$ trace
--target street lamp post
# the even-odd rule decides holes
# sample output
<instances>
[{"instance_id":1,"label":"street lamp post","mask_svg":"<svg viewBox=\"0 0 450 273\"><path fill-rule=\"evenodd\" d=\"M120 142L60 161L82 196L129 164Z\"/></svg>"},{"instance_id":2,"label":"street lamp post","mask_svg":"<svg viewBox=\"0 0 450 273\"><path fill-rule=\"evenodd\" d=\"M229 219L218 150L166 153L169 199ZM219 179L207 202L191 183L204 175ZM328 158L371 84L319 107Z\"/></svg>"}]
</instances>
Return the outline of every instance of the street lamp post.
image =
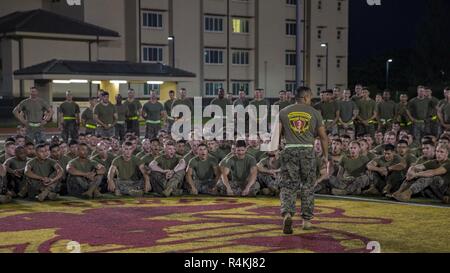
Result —
<instances>
[{"instance_id":1,"label":"street lamp post","mask_svg":"<svg viewBox=\"0 0 450 273\"><path fill-rule=\"evenodd\" d=\"M170 36L169 35L168 40L172 42L172 67L175 67L175 38L174 36Z\"/></svg>"},{"instance_id":2,"label":"street lamp post","mask_svg":"<svg viewBox=\"0 0 450 273\"><path fill-rule=\"evenodd\" d=\"M321 47L326 48L326 90L328 90L328 78L329 62L329 44L327 43L323 43L322 42Z\"/></svg>"},{"instance_id":3,"label":"street lamp post","mask_svg":"<svg viewBox=\"0 0 450 273\"><path fill-rule=\"evenodd\" d=\"M386 89L390 88L389 87L389 75L390 63L394 62L393 61L393 59L388 59L386 62Z\"/></svg>"}]
</instances>

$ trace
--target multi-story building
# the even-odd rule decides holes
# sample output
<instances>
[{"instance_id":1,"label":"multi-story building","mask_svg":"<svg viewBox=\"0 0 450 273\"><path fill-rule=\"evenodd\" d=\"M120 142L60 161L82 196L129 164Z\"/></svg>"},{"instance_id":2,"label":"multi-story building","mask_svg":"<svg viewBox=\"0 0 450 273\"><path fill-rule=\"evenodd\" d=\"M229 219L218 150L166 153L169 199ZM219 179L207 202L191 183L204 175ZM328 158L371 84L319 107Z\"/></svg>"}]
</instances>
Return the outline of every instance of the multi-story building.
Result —
<instances>
[{"instance_id":1,"label":"multi-story building","mask_svg":"<svg viewBox=\"0 0 450 273\"><path fill-rule=\"evenodd\" d=\"M346 88L347 82L348 29L348 0L133 0L36 0L8 1L0 2L0 21L1 62L0 95L17 97L26 96L29 86L38 85L47 91L49 99L62 97L65 90L70 89L78 97L87 97L100 87L122 93L131 87L138 91L138 95L143 98L152 90L160 91L162 99L166 98L168 89L187 88L191 96L215 96L219 86L235 94L244 89L250 96L255 88L266 89L266 97L277 97L278 91L283 89L292 90L299 84L307 84L317 91L337 86ZM39 17L53 17L47 24L38 24L26 31L17 26L10 28L15 21L6 15L13 12L22 12L22 21L16 19L17 23ZM108 74L108 61L117 73ZM77 28L87 28L86 33L78 33ZM31 14L23 14L30 10L36 10ZM54 13L58 16L49 16L47 12ZM5 27L5 17L9 28Z\"/></svg>"}]
</instances>

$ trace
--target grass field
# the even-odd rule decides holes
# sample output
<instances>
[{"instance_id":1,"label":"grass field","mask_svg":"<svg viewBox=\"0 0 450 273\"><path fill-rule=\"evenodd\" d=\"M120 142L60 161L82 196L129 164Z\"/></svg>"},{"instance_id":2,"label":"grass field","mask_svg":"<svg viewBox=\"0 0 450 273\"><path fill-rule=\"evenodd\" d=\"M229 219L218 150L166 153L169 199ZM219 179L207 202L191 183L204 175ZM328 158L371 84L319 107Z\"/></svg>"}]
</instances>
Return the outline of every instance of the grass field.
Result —
<instances>
[{"instance_id":1,"label":"grass field","mask_svg":"<svg viewBox=\"0 0 450 273\"><path fill-rule=\"evenodd\" d=\"M304 231L299 228L300 220L296 216L294 236L286 236L281 233L281 219L279 215L279 200L272 198L248 198L184 197L164 199L150 197L136 199L128 198L88 201L71 198L65 198L60 201L43 203L22 201L0 206L0 252L69 252L73 250L83 252L150 252L251 253L260 252L264 253L347 252L370 252L375 249L367 248L367 244L378 245L381 252L450 252L450 207L433 205L388 203L368 200L355 200L327 197L318 197L316 201L316 216L313 222L315 229L311 231Z\"/></svg>"}]
</instances>

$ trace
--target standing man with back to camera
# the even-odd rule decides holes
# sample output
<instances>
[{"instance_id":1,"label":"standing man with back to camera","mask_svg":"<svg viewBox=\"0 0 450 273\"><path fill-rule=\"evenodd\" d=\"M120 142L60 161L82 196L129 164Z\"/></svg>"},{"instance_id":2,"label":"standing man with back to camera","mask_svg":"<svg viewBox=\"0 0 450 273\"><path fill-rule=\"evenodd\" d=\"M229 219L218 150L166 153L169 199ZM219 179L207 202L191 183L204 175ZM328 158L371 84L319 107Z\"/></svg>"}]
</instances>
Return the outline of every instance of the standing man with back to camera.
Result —
<instances>
[{"instance_id":1,"label":"standing man with back to camera","mask_svg":"<svg viewBox=\"0 0 450 273\"><path fill-rule=\"evenodd\" d=\"M301 204L301 216L303 220L303 229L308 230L312 229L311 221L313 217L314 207L314 186L316 179L316 157L314 151L315 136L318 135L320 139L323 152L324 164L329 165L328 160L328 138L321 114L311 106L312 92L310 88L306 87L299 87L296 93L296 104L287 107L280 111L279 117L280 123L280 130L286 141L285 149L281 154L281 181L280 185L281 213L284 219L283 228L283 234L293 234L292 219L295 213L295 205L297 196L297 192L300 192Z\"/></svg>"}]
</instances>

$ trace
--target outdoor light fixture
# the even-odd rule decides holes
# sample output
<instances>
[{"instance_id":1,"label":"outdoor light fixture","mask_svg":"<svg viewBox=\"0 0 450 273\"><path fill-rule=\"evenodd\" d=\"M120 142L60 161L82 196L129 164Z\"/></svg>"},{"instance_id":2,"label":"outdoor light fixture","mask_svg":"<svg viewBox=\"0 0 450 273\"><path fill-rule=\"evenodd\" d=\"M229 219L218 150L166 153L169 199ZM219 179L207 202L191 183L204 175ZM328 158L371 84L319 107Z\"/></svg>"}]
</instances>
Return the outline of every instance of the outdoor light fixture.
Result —
<instances>
[{"instance_id":1,"label":"outdoor light fixture","mask_svg":"<svg viewBox=\"0 0 450 273\"><path fill-rule=\"evenodd\" d=\"M58 84L69 84L72 82L69 80L54 80L51 82Z\"/></svg>"},{"instance_id":2,"label":"outdoor light fixture","mask_svg":"<svg viewBox=\"0 0 450 273\"><path fill-rule=\"evenodd\" d=\"M168 39L169 41L173 41L174 40L174 36L169 36Z\"/></svg>"},{"instance_id":3,"label":"outdoor light fixture","mask_svg":"<svg viewBox=\"0 0 450 273\"><path fill-rule=\"evenodd\" d=\"M71 79L70 82L71 83L88 83L88 80L75 79Z\"/></svg>"},{"instance_id":4,"label":"outdoor light fixture","mask_svg":"<svg viewBox=\"0 0 450 273\"><path fill-rule=\"evenodd\" d=\"M389 59L388 62L391 63L393 62L393 59Z\"/></svg>"},{"instance_id":5,"label":"outdoor light fixture","mask_svg":"<svg viewBox=\"0 0 450 273\"><path fill-rule=\"evenodd\" d=\"M123 80L111 80L110 83L115 84L127 84L127 81Z\"/></svg>"},{"instance_id":6,"label":"outdoor light fixture","mask_svg":"<svg viewBox=\"0 0 450 273\"><path fill-rule=\"evenodd\" d=\"M164 82L162 81L147 81L147 84L160 85L164 84Z\"/></svg>"},{"instance_id":7,"label":"outdoor light fixture","mask_svg":"<svg viewBox=\"0 0 450 273\"><path fill-rule=\"evenodd\" d=\"M92 81L92 84L100 85L101 83L101 81Z\"/></svg>"},{"instance_id":8,"label":"outdoor light fixture","mask_svg":"<svg viewBox=\"0 0 450 273\"><path fill-rule=\"evenodd\" d=\"M322 42L321 47L328 47L328 44L327 43L323 43Z\"/></svg>"}]
</instances>

